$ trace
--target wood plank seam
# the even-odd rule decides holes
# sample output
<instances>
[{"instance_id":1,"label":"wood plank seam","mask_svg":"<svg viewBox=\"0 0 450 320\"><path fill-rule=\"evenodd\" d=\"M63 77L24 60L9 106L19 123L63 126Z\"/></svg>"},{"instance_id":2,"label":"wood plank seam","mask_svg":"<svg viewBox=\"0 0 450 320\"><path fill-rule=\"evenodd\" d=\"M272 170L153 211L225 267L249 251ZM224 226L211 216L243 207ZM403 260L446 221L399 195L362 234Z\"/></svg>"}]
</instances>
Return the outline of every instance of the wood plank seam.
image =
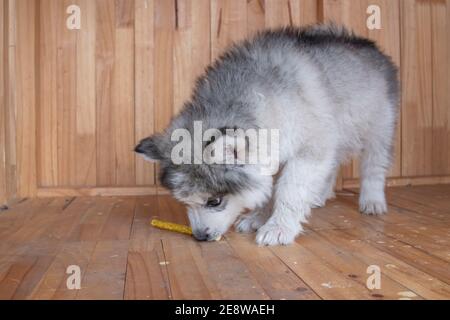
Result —
<instances>
[{"instance_id":1,"label":"wood plank seam","mask_svg":"<svg viewBox=\"0 0 450 320\"><path fill-rule=\"evenodd\" d=\"M165 269L167 275L168 285L167 287L170 301L171 300L173 300L172 286L171 284L170 275L167 263L163 263L161 266L161 267ZM165 251L163 239L160 239L160 243L163 254L163 256L164 262L167 262L166 251Z\"/></svg>"}]
</instances>

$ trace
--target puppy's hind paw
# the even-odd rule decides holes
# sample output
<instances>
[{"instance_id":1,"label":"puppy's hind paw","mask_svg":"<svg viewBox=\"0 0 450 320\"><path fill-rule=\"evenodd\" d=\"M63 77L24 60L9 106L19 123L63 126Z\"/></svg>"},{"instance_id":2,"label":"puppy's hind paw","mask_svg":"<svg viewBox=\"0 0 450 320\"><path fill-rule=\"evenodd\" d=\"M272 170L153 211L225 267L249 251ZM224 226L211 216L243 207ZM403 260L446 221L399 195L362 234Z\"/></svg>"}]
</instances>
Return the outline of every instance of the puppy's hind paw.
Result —
<instances>
[{"instance_id":1,"label":"puppy's hind paw","mask_svg":"<svg viewBox=\"0 0 450 320\"><path fill-rule=\"evenodd\" d=\"M258 231L256 236L256 240L257 244L270 246L275 245L285 245L293 243L297 235L300 233L301 229L300 225L296 228L288 227L274 223L267 223L261 227Z\"/></svg>"},{"instance_id":2,"label":"puppy's hind paw","mask_svg":"<svg viewBox=\"0 0 450 320\"><path fill-rule=\"evenodd\" d=\"M265 222L265 221L264 217L260 214L254 213L253 214L241 215L235 224L235 230L238 232L245 233L249 233L254 232L260 228Z\"/></svg>"},{"instance_id":3,"label":"puppy's hind paw","mask_svg":"<svg viewBox=\"0 0 450 320\"><path fill-rule=\"evenodd\" d=\"M385 214L387 211L387 205L385 201L367 200L361 200L359 204L359 208L361 213L369 215L378 215Z\"/></svg>"}]
</instances>

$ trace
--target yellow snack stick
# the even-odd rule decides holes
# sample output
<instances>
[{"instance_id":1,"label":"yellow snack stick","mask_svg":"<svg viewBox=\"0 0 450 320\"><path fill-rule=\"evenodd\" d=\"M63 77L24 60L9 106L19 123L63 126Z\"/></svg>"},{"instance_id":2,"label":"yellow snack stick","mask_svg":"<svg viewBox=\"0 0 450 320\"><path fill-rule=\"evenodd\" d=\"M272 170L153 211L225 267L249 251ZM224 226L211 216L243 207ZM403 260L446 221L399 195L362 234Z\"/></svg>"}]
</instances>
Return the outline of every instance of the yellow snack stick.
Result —
<instances>
[{"instance_id":1,"label":"yellow snack stick","mask_svg":"<svg viewBox=\"0 0 450 320\"><path fill-rule=\"evenodd\" d=\"M162 229L176 232L185 234L192 235L192 231L191 227L174 223L163 221L156 219L152 219L151 224L153 226Z\"/></svg>"}]
</instances>

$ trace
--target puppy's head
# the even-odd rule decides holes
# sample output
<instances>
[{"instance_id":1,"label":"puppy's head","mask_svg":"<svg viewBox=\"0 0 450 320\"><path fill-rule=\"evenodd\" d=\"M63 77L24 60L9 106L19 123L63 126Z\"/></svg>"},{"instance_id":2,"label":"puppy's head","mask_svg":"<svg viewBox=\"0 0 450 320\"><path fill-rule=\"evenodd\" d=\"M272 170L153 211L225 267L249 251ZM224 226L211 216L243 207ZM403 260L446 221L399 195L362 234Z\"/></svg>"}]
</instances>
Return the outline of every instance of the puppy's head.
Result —
<instances>
[{"instance_id":1,"label":"puppy's head","mask_svg":"<svg viewBox=\"0 0 450 320\"><path fill-rule=\"evenodd\" d=\"M199 240L214 240L226 232L244 209L253 209L264 204L270 195L272 186L272 176L262 175L257 166L251 165L231 163L210 163L200 162L176 164L173 160L173 151L174 145L167 131L163 134L158 134L144 139L136 146L135 151L150 161L156 161L160 163L160 178L161 184L172 192L173 196L188 206L188 215L194 236ZM224 139L218 139L210 143L202 143L202 149L209 147L213 149L220 144L220 149L226 150L227 157L238 157L237 144L222 144Z\"/></svg>"}]
</instances>

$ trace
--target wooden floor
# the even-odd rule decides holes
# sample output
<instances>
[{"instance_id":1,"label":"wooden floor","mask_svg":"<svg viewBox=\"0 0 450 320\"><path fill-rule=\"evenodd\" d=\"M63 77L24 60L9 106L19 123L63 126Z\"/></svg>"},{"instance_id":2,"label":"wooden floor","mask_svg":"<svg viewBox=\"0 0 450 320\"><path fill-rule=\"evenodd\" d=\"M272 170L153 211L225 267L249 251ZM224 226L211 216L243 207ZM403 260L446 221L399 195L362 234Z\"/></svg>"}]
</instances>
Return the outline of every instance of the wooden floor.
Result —
<instances>
[{"instance_id":1,"label":"wooden floor","mask_svg":"<svg viewBox=\"0 0 450 320\"><path fill-rule=\"evenodd\" d=\"M293 245L281 247L256 247L253 235L244 235L230 232L219 242L210 243L198 242L188 236L158 230L149 226L149 220L154 216L181 223L187 223L183 207L167 196L55 198L25 200L0 213L0 299L450 299L450 185L390 188L388 192L389 215L375 217L362 216L356 211L357 194L351 191L344 192L324 208L315 209L305 234ZM82 268L81 290L68 290L66 269L71 264ZM369 290L366 286L369 265L377 265L381 271L381 289Z\"/></svg>"}]
</instances>

